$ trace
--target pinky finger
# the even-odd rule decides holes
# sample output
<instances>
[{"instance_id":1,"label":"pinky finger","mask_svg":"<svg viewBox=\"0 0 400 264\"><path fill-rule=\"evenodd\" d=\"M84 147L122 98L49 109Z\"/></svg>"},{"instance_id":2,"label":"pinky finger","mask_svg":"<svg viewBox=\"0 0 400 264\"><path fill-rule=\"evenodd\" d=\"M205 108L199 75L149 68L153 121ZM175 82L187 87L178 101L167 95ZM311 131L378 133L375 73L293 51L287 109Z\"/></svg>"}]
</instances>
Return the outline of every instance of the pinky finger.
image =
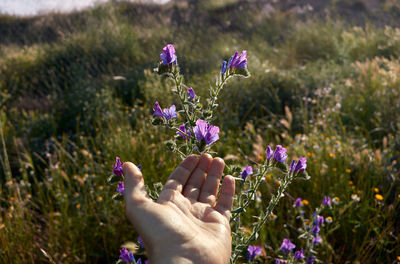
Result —
<instances>
[{"instance_id":1,"label":"pinky finger","mask_svg":"<svg viewBox=\"0 0 400 264\"><path fill-rule=\"evenodd\" d=\"M235 181L233 177L229 175L226 175L223 180L221 189L217 204L216 203L215 209L220 213L226 217L228 221L229 221L233 204L234 197L235 191Z\"/></svg>"}]
</instances>

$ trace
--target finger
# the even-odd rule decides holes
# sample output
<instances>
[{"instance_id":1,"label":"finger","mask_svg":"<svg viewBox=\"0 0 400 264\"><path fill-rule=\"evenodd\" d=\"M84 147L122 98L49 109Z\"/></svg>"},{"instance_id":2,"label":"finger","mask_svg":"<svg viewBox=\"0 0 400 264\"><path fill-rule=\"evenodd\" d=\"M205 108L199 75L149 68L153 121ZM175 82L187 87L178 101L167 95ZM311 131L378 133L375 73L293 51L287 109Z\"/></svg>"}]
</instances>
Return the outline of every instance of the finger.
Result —
<instances>
[{"instance_id":1,"label":"finger","mask_svg":"<svg viewBox=\"0 0 400 264\"><path fill-rule=\"evenodd\" d=\"M214 208L223 215L229 220L230 219L231 211L233 204L234 197L235 191L235 181L233 177L228 175L224 177L222 185L221 190L216 207Z\"/></svg>"},{"instance_id":2,"label":"finger","mask_svg":"<svg viewBox=\"0 0 400 264\"><path fill-rule=\"evenodd\" d=\"M214 206L218 189L219 183L222 176L225 164L223 160L220 158L214 158L211 164L205 181L204 184L201 189L199 200L199 202L211 204L209 205Z\"/></svg>"},{"instance_id":3,"label":"finger","mask_svg":"<svg viewBox=\"0 0 400 264\"><path fill-rule=\"evenodd\" d=\"M129 162L123 162L123 168L125 179L124 185L125 191L124 189L127 206L133 204L133 205L139 203L144 202L151 201L146 192L143 177L141 172L138 167L136 167L133 163Z\"/></svg>"},{"instance_id":4,"label":"finger","mask_svg":"<svg viewBox=\"0 0 400 264\"><path fill-rule=\"evenodd\" d=\"M184 161L179 165L169 177L165 184L163 188L163 191L167 189L178 190L176 191L182 192L183 188L192 172L196 167L199 161L199 156L195 155L191 155L187 157L186 157Z\"/></svg>"},{"instance_id":5,"label":"finger","mask_svg":"<svg viewBox=\"0 0 400 264\"><path fill-rule=\"evenodd\" d=\"M184 188L183 195L188 198L193 200L197 200L199 196L201 187L206 177L208 169L211 163L212 159L211 155L207 154L203 154L200 158L198 165L189 178Z\"/></svg>"}]
</instances>

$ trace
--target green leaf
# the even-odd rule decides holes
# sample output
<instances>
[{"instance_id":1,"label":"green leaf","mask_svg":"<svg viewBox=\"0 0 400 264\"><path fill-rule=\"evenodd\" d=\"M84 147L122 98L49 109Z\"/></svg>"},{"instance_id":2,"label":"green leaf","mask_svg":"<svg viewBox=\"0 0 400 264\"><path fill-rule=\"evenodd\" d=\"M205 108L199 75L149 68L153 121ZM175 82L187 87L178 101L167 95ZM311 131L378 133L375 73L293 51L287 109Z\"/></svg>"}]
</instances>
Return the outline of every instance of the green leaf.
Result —
<instances>
[{"instance_id":1,"label":"green leaf","mask_svg":"<svg viewBox=\"0 0 400 264\"><path fill-rule=\"evenodd\" d=\"M274 166L282 171L282 172L287 173L288 171L286 164L280 162L276 162L275 164L274 162Z\"/></svg>"},{"instance_id":2,"label":"green leaf","mask_svg":"<svg viewBox=\"0 0 400 264\"><path fill-rule=\"evenodd\" d=\"M241 207L238 208L233 210L232 209L232 214L240 213L245 211L245 209Z\"/></svg>"},{"instance_id":3,"label":"green leaf","mask_svg":"<svg viewBox=\"0 0 400 264\"><path fill-rule=\"evenodd\" d=\"M118 176L113 174L114 175L109 176L107 179L107 183L111 185L123 180L122 177Z\"/></svg>"},{"instance_id":4,"label":"green leaf","mask_svg":"<svg viewBox=\"0 0 400 264\"><path fill-rule=\"evenodd\" d=\"M119 192L115 193L112 197L112 199L118 201L122 201L124 198L124 196L120 193Z\"/></svg>"},{"instance_id":5,"label":"green leaf","mask_svg":"<svg viewBox=\"0 0 400 264\"><path fill-rule=\"evenodd\" d=\"M172 64L168 65L164 65L161 61L158 66L158 68L156 68L156 72L160 75L169 74L167 73L172 73L173 66Z\"/></svg>"},{"instance_id":6,"label":"green leaf","mask_svg":"<svg viewBox=\"0 0 400 264\"><path fill-rule=\"evenodd\" d=\"M154 117L151 121L153 125L162 125L163 124L163 120L160 118L155 117L155 119Z\"/></svg>"},{"instance_id":7,"label":"green leaf","mask_svg":"<svg viewBox=\"0 0 400 264\"><path fill-rule=\"evenodd\" d=\"M295 175L295 179L309 180L311 177L306 171L298 173Z\"/></svg>"},{"instance_id":8,"label":"green leaf","mask_svg":"<svg viewBox=\"0 0 400 264\"><path fill-rule=\"evenodd\" d=\"M236 75L246 78L250 77L251 75L247 68L247 67L244 69L234 69L232 72L233 75Z\"/></svg>"}]
</instances>

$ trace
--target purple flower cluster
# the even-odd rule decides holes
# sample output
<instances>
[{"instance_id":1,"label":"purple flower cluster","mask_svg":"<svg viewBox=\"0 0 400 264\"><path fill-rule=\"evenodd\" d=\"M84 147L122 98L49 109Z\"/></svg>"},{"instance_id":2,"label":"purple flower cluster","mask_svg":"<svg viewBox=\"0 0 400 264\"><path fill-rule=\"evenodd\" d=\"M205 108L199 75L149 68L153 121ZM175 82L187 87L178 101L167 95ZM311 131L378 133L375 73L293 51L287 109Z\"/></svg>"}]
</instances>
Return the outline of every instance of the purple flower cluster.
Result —
<instances>
[{"instance_id":1,"label":"purple flower cluster","mask_svg":"<svg viewBox=\"0 0 400 264\"><path fill-rule=\"evenodd\" d=\"M118 182L118 187L117 185L116 191L122 194L123 196L124 194L124 182Z\"/></svg>"},{"instance_id":2,"label":"purple flower cluster","mask_svg":"<svg viewBox=\"0 0 400 264\"><path fill-rule=\"evenodd\" d=\"M200 141L205 141L206 145L210 145L219 139L219 127L210 125L210 124L203 120L200 119L196 121L196 125L193 130L195 134L196 139Z\"/></svg>"},{"instance_id":3,"label":"purple flower cluster","mask_svg":"<svg viewBox=\"0 0 400 264\"><path fill-rule=\"evenodd\" d=\"M253 174L253 170L251 166L247 165L243 170L241 173L242 178L244 181L247 177L248 176Z\"/></svg>"},{"instance_id":4,"label":"purple flower cluster","mask_svg":"<svg viewBox=\"0 0 400 264\"><path fill-rule=\"evenodd\" d=\"M247 54L246 50L243 50L240 56L238 51L234 52L236 53L229 59L228 63L225 61L222 62L221 73L221 75L224 75L227 70L241 69L245 69L247 66Z\"/></svg>"},{"instance_id":5,"label":"purple flower cluster","mask_svg":"<svg viewBox=\"0 0 400 264\"><path fill-rule=\"evenodd\" d=\"M292 243L289 239L285 238L282 243L281 248L280 246L280 251L284 252L286 255L296 248L296 245ZM305 257L303 249L300 250L295 252L294 255L294 259L301 260L299 259L304 259ZM276 259L276 263L285 263L287 262L282 262L278 259Z\"/></svg>"},{"instance_id":6,"label":"purple flower cluster","mask_svg":"<svg viewBox=\"0 0 400 264\"><path fill-rule=\"evenodd\" d=\"M292 162L290 166L290 173L299 173L304 172L307 167L307 159L304 157L300 157L297 163L294 159Z\"/></svg>"},{"instance_id":7,"label":"purple flower cluster","mask_svg":"<svg viewBox=\"0 0 400 264\"><path fill-rule=\"evenodd\" d=\"M117 176L123 176L123 167L122 169L123 162L121 162L119 157L116 157L116 161L113 167L112 173L116 175Z\"/></svg>"},{"instance_id":8,"label":"purple flower cluster","mask_svg":"<svg viewBox=\"0 0 400 264\"><path fill-rule=\"evenodd\" d=\"M153 116L158 116L166 118L168 120L172 119L177 117L176 109L175 105L173 105L168 108L164 108L164 110L162 110L158 102L156 101L154 104L154 111Z\"/></svg>"},{"instance_id":9,"label":"purple flower cluster","mask_svg":"<svg viewBox=\"0 0 400 264\"><path fill-rule=\"evenodd\" d=\"M189 98L192 100L195 98L195 93L193 89L194 88L190 88L187 90Z\"/></svg>"},{"instance_id":10,"label":"purple flower cluster","mask_svg":"<svg viewBox=\"0 0 400 264\"><path fill-rule=\"evenodd\" d=\"M299 208L303 206L302 200L303 199L299 197L299 198L296 199L293 205L295 207Z\"/></svg>"},{"instance_id":11,"label":"purple flower cluster","mask_svg":"<svg viewBox=\"0 0 400 264\"><path fill-rule=\"evenodd\" d=\"M173 45L171 44L167 44L163 49L161 55L160 53L160 58L161 58L164 65L169 65L173 63L177 64L177 58L175 49Z\"/></svg>"},{"instance_id":12,"label":"purple flower cluster","mask_svg":"<svg viewBox=\"0 0 400 264\"><path fill-rule=\"evenodd\" d=\"M331 198L328 196L324 196L323 198L322 205L325 206L331 206L331 202L332 202Z\"/></svg>"},{"instance_id":13,"label":"purple flower cluster","mask_svg":"<svg viewBox=\"0 0 400 264\"><path fill-rule=\"evenodd\" d=\"M285 147L284 149L281 145L277 145L275 152L274 150L273 152L270 146L267 147L266 151L267 161L269 162L271 159L276 162L284 163L287 157L286 151L287 151Z\"/></svg>"},{"instance_id":14,"label":"purple flower cluster","mask_svg":"<svg viewBox=\"0 0 400 264\"><path fill-rule=\"evenodd\" d=\"M303 259L305 258L304 253L302 248L300 251L296 251L294 257L294 258L298 260Z\"/></svg>"},{"instance_id":15,"label":"purple flower cluster","mask_svg":"<svg viewBox=\"0 0 400 264\"><path fill-rule=\"evenodd\" d=\"M286 254L287 254L291 251L296 248L296 245L292 243L291 242L289 239L285 238L284 240L283 238L283 241L281 245L280 250Z\"/></svg>"},{"instance_id":16,"label":"purple flower cluster","mask_svg":"<svg viewBox=\"0 0 400 264\"><path fill-rule=\"evenodd\" d=\"M120 250L120 255L119 257L122 261L132 263L130 262L135 262L135 259L133 253L128 251L125 247Z\"/></svg>"},{"instance_id":17,"label":"purple flower cluster","mask_svg":"<svg viewBox=\"0 0 400 264\"><path fill-rule=\"evenodd\" d=\"M260 246L256 246L250 245L248 246L247 255L247 259L250 260L254 260L254 259L257 255L261 255L262 253L262 248Z\"/></svg>"}]
</instances>

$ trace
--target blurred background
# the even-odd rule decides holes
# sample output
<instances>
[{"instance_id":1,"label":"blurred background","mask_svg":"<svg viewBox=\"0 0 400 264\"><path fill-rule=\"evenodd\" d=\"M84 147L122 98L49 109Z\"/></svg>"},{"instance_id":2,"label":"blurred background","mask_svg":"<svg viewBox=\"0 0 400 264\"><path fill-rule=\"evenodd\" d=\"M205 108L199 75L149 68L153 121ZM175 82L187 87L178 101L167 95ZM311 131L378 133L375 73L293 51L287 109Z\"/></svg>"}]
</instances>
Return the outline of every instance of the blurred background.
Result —
<instances>
[{"instance_id":1,"label":"blurred background","mask_svg":"<svg viewBox=\"0 0 400 264\"><path fill-rule=\"evenodd\" d=\"M278 218L267 223L256 243L264 247L260 263L273 263L283 237L289 237L298 244L296 225L292 205L297 196L307 200L306 210L310 213L321 204L323 196L337 197L338 201L327 214L333 218L333 223L323 231L323 242L316 252L323 263L397 263L400 259L400 187L399 183L400 153L400 2L395 0L245 0L195 0L140 2L116 1L20 1L2 0L0 8L0 263L112 263L118 259L120 246L127 242L136 242L137 235L126 220L123 203L111 200L116 188L106 184L116 156L143 165L144 176L150 187L164 181L180 159L168 152L163 144L174 133L153 127L150 122L153 104L157 99L162 106L174 103L171 82L156 75L153 71L160 59L159 55L165 44L174 43L184 80L204 99L219 72L222 60L227 60L236 51L247 50L251 78L231 80L222 93L216 122L222 129L215 151L229 163L240 161L243 165L263 162L265 147L280 144L288 147L290 159L306 155L311 181L293 183L275 213ZM269 194L277 188L276 179L271 175L261 190L262 204L268 203Z\"/></svg>"}]
</instances>

